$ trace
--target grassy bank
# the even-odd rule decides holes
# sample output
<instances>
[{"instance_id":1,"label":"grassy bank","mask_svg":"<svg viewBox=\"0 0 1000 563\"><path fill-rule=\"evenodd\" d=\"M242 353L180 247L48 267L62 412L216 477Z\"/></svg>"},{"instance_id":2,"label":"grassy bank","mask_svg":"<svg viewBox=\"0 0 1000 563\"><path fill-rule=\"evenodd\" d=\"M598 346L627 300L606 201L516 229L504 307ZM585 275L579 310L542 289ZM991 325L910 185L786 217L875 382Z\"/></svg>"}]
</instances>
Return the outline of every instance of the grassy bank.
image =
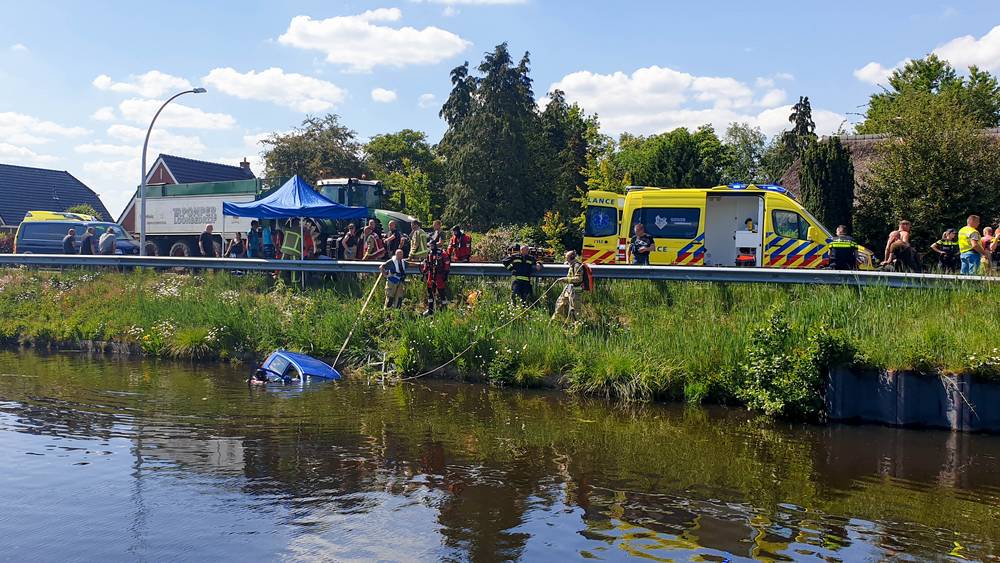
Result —
<instances>
[{"instance_id":1,"label":"grassy bank","mask_svg":"<svg viewBox=\"0 0 1000 563\"><path fill-rule=\"evenodd\" d=\"M374 306L360 321L346 357L355 368L384 354L402 376L417 374L446 362L476 339L482 341L454 364L451 373L501 384L536 386L558 381L577 391L640 398L740 403L773 414L811 417L820 414L823 372L828 364L846 362L882 368L976 373L989 378L1000 374L1000 352L996 351L991 323L1000 313L1000 290L977 287L918 290L872 288L635 282L602 282L585 300L579 324L567 329L547 321L558 290L549 292L542 306L490 337L489 333L516 314L508 305L507 282L455 278L451 287L463 303L429 319L421 318L422 292L417 283L411 284L405 310L387 313ZM9 343L43 347L74 345L89 341L112 342L147 355L197 359L250 360L281 346L332 359L355 320L371 278L343 280L299 293L262 275L211 274L194 276L147 272L125 274L84 272L45 273L23 269L0 272L0 338ZM479 295L471 305L465 297L474 291Z\"/></svg>"}]
</instances>

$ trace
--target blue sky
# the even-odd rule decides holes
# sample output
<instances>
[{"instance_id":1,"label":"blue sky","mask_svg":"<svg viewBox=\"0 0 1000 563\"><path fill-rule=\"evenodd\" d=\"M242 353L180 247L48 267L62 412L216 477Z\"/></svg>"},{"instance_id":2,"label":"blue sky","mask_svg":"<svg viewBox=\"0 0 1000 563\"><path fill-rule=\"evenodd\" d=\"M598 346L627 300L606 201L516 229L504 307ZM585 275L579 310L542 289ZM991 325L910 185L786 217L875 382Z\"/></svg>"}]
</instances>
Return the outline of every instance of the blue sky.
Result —
<instances>
[{"instance_id":1,"label":"blue sky","mask_svg":"<svg viewBox=\"0 0 1000 563\"><path fill-rule=\"evenodd\" d=\"M235 163L247 155L260 173L258 139L269 132L289 130L309 113L335 112L363 138L404 128L424 129L435 142L445 129L436 112L449 91L448 70L466 60L478 65L483 52L506 40L515 54L530 50L537 98L556 85L591 112L598 112L607 133L650 133L708 122L721 129L732 120L751 122L772 135L783 127L788 105L801 94L811 98L821 133L855 121L867 98L899 62L936 50L961 68L973 63L996 72L1000 65L1000 19L1000 2L970 0L960 2L733 2L493 0L421 0L326 2L31 2L3 0L0 9L0 162L69 170L97 191L113 213L121 209L138 180L140 140L159 99L187 86L206 86L208 94L187 96L159 121L150 151Z\"/></svg>"}]
</instances>

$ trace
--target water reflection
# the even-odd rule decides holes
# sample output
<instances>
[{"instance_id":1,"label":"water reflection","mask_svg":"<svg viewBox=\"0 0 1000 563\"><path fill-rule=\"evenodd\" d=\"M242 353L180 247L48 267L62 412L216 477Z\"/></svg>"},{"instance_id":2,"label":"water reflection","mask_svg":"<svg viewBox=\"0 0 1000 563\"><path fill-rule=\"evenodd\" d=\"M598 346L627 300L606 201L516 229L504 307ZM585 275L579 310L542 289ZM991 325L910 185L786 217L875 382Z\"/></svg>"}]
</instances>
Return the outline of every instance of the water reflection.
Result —
<instances>
[{"instance_id":1,"label":"water reflection","mask_svg":"<svg viewBox=\"0 0 1000 563\"><path fill-rule=\"evenodd\" d=\"M999 437L844 425L814 427L768 422L738 411L654 406L627 412L595 400L440 383L386 388L355 382L320 385L302 392L271 392L245 387L241 370L0 353L0 444L7 457L0 467L14 485L0 490L0 504L19 510L18 519L0 516L0 525L16 527L26 545L48 545L53 559L79 553L113 559L234 557L352 560L552 560L561 559L742 560L940 558L950 555L995 560L1000 549ZM81 513L110 530L111 542L90 538L70 548L52 540L81 527ZM29 552L6 546L14 560Z\"/></svg>"}]
</instances>

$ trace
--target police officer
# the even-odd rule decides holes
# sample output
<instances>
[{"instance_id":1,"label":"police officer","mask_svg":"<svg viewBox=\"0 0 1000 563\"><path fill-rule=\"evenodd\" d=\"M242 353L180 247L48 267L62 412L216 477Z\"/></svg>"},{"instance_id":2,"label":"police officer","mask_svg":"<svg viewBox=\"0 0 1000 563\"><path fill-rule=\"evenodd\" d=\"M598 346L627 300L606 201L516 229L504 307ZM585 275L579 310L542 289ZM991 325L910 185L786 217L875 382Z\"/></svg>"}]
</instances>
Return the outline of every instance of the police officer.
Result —
<instances>
[{"instance_id":1,"label":"police officer","mask_svg":"<svg viewBox=\"0 0 1000 563\"><path fill-rule=\"evenodd\" d=\"M541 265L534 256L529 254L529 247L525 245L520 245L518 253L509 256L502 261L505 268L512 273L512 304L517 304L518 300L525 306L529 306L532 292L531 281L531 276L533 272L541 270Z\"/></svg>"},{"instance_id":2,"label":"police officer","mask_svg":"<svg viewBox=\"0 0 1000 563\"><path fill-rule=\"evenodd\" d=\"M852 270L857 269L857 251L858 245L851 237L847 235L847 227L844 225L839 225L836 230L836 235L831 241L829 246L831 254L830 259L831 268L837 270Z\"/></svg>"},{"instance_id":3,"label":"police officer","mask_svg":"<svg viewBox=\"0 0 1000 563\"><path fill-rule=\"evenodd\" d=\"M938 254L938 263L939 267L943 272L953 274L958 271L960 264L960 259L959 244L957 240L957 231L953 228L949 228L942 234L942 238L931 245L931 249Z\"/></svg>"}]
</instances>

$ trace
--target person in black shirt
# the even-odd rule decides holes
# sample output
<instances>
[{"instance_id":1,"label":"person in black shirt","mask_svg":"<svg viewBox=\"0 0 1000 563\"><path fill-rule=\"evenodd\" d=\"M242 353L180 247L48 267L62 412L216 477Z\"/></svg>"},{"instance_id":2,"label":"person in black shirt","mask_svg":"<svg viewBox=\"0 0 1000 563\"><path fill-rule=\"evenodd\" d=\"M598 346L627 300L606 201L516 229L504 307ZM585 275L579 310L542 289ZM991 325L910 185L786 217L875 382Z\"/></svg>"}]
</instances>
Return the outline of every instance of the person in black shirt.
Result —
<instances>
[{"instance_id":1,"label":"person in black shirt","mask_svg":"<svg viewBox=\"0 0 1000 563\"><path fill-rule=\"evenodd\" d=\"M541 270L541 264L537 262L536 257L529 255L529 246L521 245L518 253L507 257L502 261L506 269L512 273L512 304L516 305L519 299L522 305L527 306L531 304L532 289L531 282L531 276L533 272Z\"/></svg>"},{"instance_id":2,"label":"person in black shirt","mask_svg":"<svg viewBox=\"0 0 1000 563\"><path fill-rule=\"evenodd\" d=\"M631 240L629 248L631 259L631 263L635 265L649 265L649 253L654 249L654 241L652 237L647 234L643 224L637 223L634 227L635 236Z\"/></svg>"},{"instance_id":3,"label":"person in black shirt","mask_svg":"<svg viewBox=\"0 0 1000 563\"><path fill-rule=\"evenodd\" d=\"M67 235L63 239L63 254L77 254L76 243L75 239L76 235L76 232L74 228L70 228Z\"/></svg>"},{"instance_id":4,"label":"person in black shirt","mask_svg":"<svg viewBox=\"0 0 1000 563\"><path fill-rule=\"evenodd\" d=\"M205 230L199 237L199 248L202 257L207 257L212 258L216 257L213 232L213 224L207 224Z\"/></svg>"},{"instance_id":5,"label":"person in black shirt","mask_svg":"<svg viewBox=\"0 0 1000 563\"><path fill-rule=\"evenodd\" d=\"M91 255L95 254L94 250L95 248L95 229L92 227L87 227L81 241L79 252L82 255Z\"/></svg>"},{"instance_id":6,"label":"person in black shirt","mask_svg":"<svg viewBox=\"0 0 1000 563\"><path fill-rule=\"evenodd\" d=\"M394 255L396 250L401 248L401 235L398 229L398 223L394 220L390 220L388 224L388 232L384 239L386 248L389 255Z\"/></svg>"}]
</instances>

